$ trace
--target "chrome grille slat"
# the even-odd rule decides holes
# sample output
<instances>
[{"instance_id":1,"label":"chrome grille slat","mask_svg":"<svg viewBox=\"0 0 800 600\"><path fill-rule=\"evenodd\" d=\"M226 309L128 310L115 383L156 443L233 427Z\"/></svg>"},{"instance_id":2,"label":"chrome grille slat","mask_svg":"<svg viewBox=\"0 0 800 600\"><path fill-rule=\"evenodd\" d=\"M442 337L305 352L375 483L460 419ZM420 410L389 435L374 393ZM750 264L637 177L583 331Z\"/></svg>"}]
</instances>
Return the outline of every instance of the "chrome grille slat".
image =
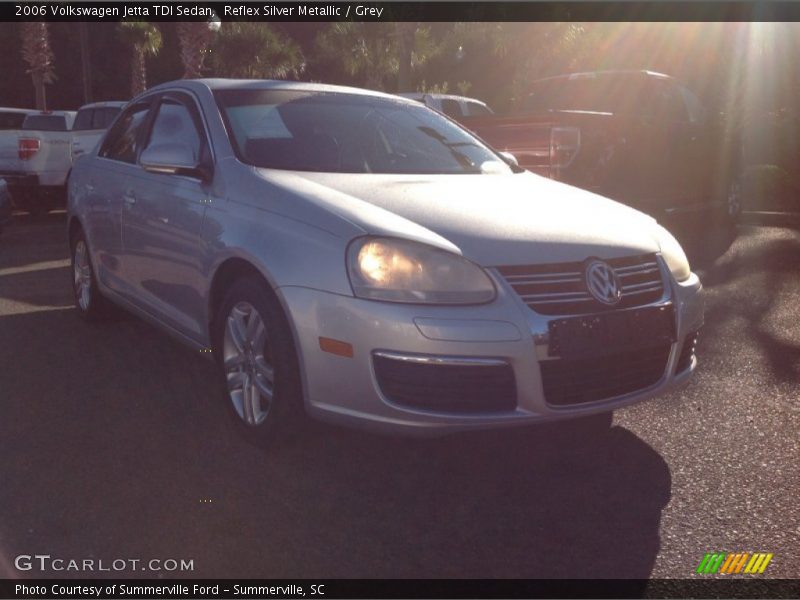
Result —
<instances>
[{"instance_id":1,"label":"chrome grille slat","mask_svg":"<svg viewBox=\"0 0 800 600\"><path fill-rule=\"evenodd\" d=\"M630 291L641 290L652 290L661 288L661 282L656 282L658 283L650 281L636 284L622 284L622 290L624 294Z\"/></svg>"},{"instance_id":2,"label":"chrome grille slat","mask_svg":"<svg viewBox=\"0 0 800 600\"><path fill-rule=\"evenodd\" d=\"M566 299L571 299L571 297L575 297L576 299L583 298L592 298L585 292L578 291L574 292L545 293L537 294L525 294L520 296L526 301L534 301L541 300L541 301L553 299L558 300L559 298Z\"/></svg>"},{"instance_id":3,"label":"chrome grille slat","mask_svg":"<svg viewBox=\"0 0 800 600\"><path fill-rule=\"evenodd\" d=\"M576 276L562 279L537 279L533 277L527 277L518 279L512 276L506 278L508 282L517 285L541 285L565 283L580 283L583 279L583 277Z\"/></svg>"},{"instance_id":4,"label":"chrome grille slat","mask_svg":"<svg viewBox=\"0 0 800 600\"><path fill-rule=\"evenodd\" d=\"M620 302L612 306L604 305L593 298L585 287L584 262L498 267L497 271L532 310L545 315L561 315L580 314L640 306L653 302L661 298L664 292L661 268L654 253L606 260L618 278L621 294Z\"/></svg>"},{"instance_id":5,"label":"chrome grille slat","mask_svg":"<svg viewBox=\"0 0 800 600\"><path fill-rule=\"evenodd\" d=\"M658 264L655 262L648 262L629 266L614 268L618 275L625 274L631 272L638 272L650 269L654 270L658 270Z\"/></svg>"},{"instance_id":6,"label":"chrome grille slat","mask_svg":"<svg viewBox=\"0 0 800 600\"><path fill-rule=\"evenodd\" d=\"M657 267L654 268L644 269L636 271L629 271L621 273L617 272L618 277L622 278L631 277L648 274L661 272Z\"/></svg>"}]
</instances>

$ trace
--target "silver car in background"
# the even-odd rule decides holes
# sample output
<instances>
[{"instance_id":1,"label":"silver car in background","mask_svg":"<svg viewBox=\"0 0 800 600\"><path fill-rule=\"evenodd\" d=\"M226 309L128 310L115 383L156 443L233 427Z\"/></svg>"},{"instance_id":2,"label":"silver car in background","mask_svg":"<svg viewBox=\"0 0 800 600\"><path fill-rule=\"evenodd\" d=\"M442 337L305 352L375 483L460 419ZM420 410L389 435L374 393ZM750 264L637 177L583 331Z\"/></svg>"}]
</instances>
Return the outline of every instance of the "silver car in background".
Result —
<instances>
[{"instance_id":1,"label":"silver car in background","mask_svg":"<svg viewBox=\"0 0 800 600\"><path fill-rule=\"evenodd\" d=\"M525 424L602 413L658 395L686 382L695 368L694 344L703 320L701 285L676 240L651 218L611 200L523 171L445 117L411 100L357 89L277 81L193 80L159 85L129 103L97 148L75 164L69 184L68 222L77 310L86 320L104 316L112 302L150 321L218 361L221 392L239 429L253 440L265 441L288 431L303 412L322 419L408 433L437 433Z\"/></svg>"}]
</instances>

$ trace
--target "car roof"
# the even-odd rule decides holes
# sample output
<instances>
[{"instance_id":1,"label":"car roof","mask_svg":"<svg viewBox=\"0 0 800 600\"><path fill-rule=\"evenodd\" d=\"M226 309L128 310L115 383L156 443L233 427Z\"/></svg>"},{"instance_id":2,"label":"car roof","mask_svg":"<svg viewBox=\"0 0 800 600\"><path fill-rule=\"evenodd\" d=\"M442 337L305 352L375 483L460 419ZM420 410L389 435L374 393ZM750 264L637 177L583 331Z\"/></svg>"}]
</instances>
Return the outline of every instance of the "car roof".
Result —
<instances>
[{"instance_id":1,"label":"car roof","mask_svg":"<svg viewBox=\"0 0 800 600\"><path fill-rule=\"evenodd\" d=\"M448 94L438 93L411 92L397 94L398 96L412 99L420 101L424 100L425 97L442 100L448 99L452 100L470 102L474 102L486 107L486 103L478 99L464 96Z\"/></svg>"},{"instance_id":2,"label":"car roof","mask_svg":"<svg viewBox=\"0 0 800 600\"><path fill-rule=\"evenodd\" d=\"M16 108L4 107L0 107L0 112L10 113L29 114L33 114L37 112L36 109L26 109Z\"/></svg>"},{"instance_id":3,"label":"car roof","mask_svg":"<svg viewBox=\"0 0 800 600\"><path fill-rule=\"evenodd\" d=\"M199 91L203 89L207 89L212 91L237 89L244 90L282 90L320 92L350 94L368 96L397 100L397 95L361 88L318 83L300 82L281 80L263 80L214 78L212 79L186 79L163 83L147 90L147 93L168 89L185 89L193 91Z\"/></svg>"},{"instance_id":4,"label":"car roof","mask_svg":"<svg viewBox=\"0 0 800 600\"><path fill-rule=\"evenodd\" d=\"M77 111L71 111L47 110L45 111L34 111L30 112L25 116L47 116L64 117L68 118L76 116Z\"/></svg>"},{"instance_id":5,"label":"car roof","mask_svg":"<svg viewBox=\"0 0 800 600\"><path fill-rule=\"evenodd\" d=\"M562 80L589 79L609 75L637 75L662 79L675 79L672 77L663 73L647 70L623 69L617 70L603 70L573 73L558 75L535 80L533 83Z\"/></svg>"},{"instance_id":6,"label":"car roof","mask_svg":"<svg viewBox=\"0 0 800 600\"><path fill-rule=\"evenodd\" d=\"M105 108L109 107L120 108L126 105L128 103L125 101L104 101L100 102L96 102L87 104L81 106L79 110L95 108Z\"/></svg>"}]
</instances>

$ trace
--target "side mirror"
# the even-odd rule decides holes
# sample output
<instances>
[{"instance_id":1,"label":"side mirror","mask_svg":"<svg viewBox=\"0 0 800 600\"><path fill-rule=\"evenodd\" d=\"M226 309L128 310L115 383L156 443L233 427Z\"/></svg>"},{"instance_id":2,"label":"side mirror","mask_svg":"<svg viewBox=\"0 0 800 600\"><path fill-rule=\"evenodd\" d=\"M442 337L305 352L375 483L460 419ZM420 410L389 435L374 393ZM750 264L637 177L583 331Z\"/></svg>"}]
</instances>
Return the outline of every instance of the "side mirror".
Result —
<instances>
[{"instance_id":1,"label":"side mirror","mask_svg":"<svg viewBox=\"0 0 800 600\"><path fill-rule=\"evenodd\" d=\"M198 159L190 146L182 143L163 143L148 147L140 154L140 164L146 171L156 173L186 175L199 178L204 180L208 178Z\"/></svg>"},{"instance_id":2,"label":"side mirror","mask_svg":"<svg viewBox=\"0 0 800 600\"><path fill-rule=\"evenodd\" d=\"M499 151L499 155L503 157L506 161L514 166L519 166L518 160L512 153L504 151Z\"/></svg>"}]
</instances>

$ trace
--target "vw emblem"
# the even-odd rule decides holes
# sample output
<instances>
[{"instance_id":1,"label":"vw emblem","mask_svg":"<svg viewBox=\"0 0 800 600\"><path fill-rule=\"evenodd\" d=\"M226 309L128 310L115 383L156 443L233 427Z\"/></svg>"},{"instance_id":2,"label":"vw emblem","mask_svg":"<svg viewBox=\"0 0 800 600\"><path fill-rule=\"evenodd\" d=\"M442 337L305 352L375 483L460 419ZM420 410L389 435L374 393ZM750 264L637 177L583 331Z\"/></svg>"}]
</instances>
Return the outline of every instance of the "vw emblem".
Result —
<instances>
[{"instance_id":1,"label":"vw emblem","mask_svg":"<svg viewBox=\"0 0 800 600\"><path fill-rule=\"evenodd\" d=\"M604 304L611 305L618 303L621 297L621 291L619 282L616 273L606 262L596 259L589 262L585 268L585 282L590 293L595 299Z\"/></svg>"}]
</instances>

